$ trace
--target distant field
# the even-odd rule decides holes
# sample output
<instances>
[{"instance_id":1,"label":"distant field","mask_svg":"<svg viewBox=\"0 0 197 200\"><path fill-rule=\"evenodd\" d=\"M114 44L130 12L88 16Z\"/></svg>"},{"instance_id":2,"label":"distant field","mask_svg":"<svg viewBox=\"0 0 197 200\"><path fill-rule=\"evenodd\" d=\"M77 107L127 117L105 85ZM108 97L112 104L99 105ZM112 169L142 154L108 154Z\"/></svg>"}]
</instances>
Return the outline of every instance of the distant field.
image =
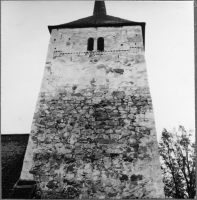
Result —
<instances>
[{"instance_id":1,"label":"distant field","mask_svg":"<svg viewBox=\"0 0 197 200\"><path fill-rule=\"evenodd\" d=\"M13 135L1 135L1 149L2 177L2 198L6 198L6 199L10 198L13 191L13 189L12 189L14 185L18 180L19 179L22 168L23 161L28 141L29 135L30 134L15 134Z\"/></svg>"}]
</instances>

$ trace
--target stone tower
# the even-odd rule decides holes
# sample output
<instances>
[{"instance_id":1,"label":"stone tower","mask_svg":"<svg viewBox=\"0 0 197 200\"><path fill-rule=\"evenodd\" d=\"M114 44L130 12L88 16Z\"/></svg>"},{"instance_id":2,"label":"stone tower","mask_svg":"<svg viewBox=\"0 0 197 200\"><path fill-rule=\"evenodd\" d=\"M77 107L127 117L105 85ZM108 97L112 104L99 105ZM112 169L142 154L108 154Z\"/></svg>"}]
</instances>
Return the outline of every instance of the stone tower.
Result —
<instances>
[{"instance_id":1,"label":"stone tower","mask_svg":"<svg viewBox=\"0 0 197 200\"><path fill-rule=\"evenodd\" d=\"M68 23L55 26L49 26L49 31L51 35L44 74L32 124L31 131L20 180L35 180L42 193L42 198L160 198L164 197L162 178L161 174L152 103L149 89L144 55L145 43L145 22L139 23L107 15L104 1L96 1L92 16Z\"/></svg>"}]
</instances>

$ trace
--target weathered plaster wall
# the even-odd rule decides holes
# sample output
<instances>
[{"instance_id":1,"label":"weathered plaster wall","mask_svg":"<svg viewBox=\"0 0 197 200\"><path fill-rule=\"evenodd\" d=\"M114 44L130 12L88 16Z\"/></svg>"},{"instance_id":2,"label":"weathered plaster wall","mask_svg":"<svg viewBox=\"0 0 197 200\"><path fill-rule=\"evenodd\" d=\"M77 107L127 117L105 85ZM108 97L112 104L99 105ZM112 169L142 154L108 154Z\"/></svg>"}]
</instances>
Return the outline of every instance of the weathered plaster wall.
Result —
<instances>
[{"instance_id":1,"label":"weathered plaster wall","mask_svg":"<svg viewBox=\"0 0 197 200\"><path fill-rule=\"evenodd\" d=\"M37 180L44 198L159 198L163 197L163 185L161 175L151 97L149 90L145 62L141 29L136 27L67 29L53 30L51 36L44 75L33 121L31 133L22 171L21 179L32 179ZM98 37L105 37L105 52L96 52L97 47L96 42ZM89 37L93 37L95 41L94 52L87 52L87 41Z\"/></svg>"}]
</instances>

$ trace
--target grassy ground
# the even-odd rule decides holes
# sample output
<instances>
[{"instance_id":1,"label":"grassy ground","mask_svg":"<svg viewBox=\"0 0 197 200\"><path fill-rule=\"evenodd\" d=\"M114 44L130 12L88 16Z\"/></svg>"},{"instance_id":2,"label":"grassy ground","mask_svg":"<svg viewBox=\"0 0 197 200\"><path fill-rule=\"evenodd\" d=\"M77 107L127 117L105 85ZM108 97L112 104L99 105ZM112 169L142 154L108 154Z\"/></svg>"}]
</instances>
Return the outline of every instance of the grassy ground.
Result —
<instances>
[{"instance_id":1,"label":"grassy ground","mask_svg":"<svg viewBox=\"0 0 197 200\"><path fill-rule=\"evenodd\" d=\"M11 197L13 191L13 187L14 185L18 180L19 179L22 168L23 161L28 141L29 134L15 134L13 135L1 135L1 156L2 172L1 170L2 176L2 198L6 198L7 199Z\"/></svg>"}]
</instances>

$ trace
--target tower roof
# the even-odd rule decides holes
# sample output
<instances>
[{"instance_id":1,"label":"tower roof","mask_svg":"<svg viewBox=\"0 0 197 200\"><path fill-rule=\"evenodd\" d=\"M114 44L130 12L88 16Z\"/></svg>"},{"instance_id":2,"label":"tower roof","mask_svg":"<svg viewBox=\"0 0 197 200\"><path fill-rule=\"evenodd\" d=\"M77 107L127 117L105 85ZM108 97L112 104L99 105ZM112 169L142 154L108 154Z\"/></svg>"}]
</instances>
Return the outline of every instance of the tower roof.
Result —
<instances>
[{"instance_id":1,"label":"tower roof","mask_svg":"<svg viewBox=\"0 0 197 200\"><path fill-rule=\"evenodd\" d=\"M48 26L48 27L50 34L52 30L55 29L77 28L97 27L113 27L132 26L136 26L138 25L142 27L143 43L145 43L145 22L136 22L120 18L108 15L107 15L104 1L95 1L93 15L85 18L82 18L78 20L63 24L51 26Z\"/></svg>"},{"instance_id":2,"label":"tower roof","mask_svg":"<svg viewBox=\"0 0 197 200\"><path fill-rule=\"evenodd\" d=\"M145 26L145 22L134 22L129 20L123 19L117 17L111 16L106 14L105 2L103 1L95 1L93 15L85 18L82 18L78 20L63 24L51 26L48 26L48 28L51 34L52 29L74 28L96 27L121 26L125 26L138 25Z\"/></svg>"}]
</instances>

